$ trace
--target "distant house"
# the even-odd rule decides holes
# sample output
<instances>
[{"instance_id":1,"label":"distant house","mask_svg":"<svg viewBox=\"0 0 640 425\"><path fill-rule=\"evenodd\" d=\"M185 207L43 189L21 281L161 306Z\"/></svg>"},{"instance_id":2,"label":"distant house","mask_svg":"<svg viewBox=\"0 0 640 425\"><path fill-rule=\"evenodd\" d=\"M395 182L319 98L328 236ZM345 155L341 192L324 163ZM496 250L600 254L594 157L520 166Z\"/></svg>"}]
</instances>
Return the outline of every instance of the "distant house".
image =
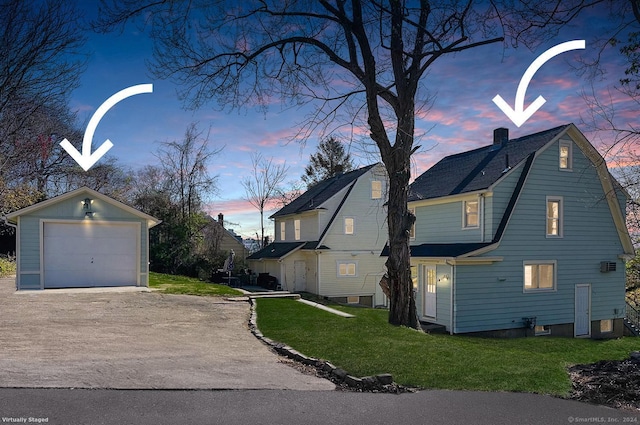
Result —
<instances>
[{"instance_id":1,"label":"distant house","mask_svg":"<svg viewBox=\"0 0 640 425\"><path fill-rule=\"evenodd\" d=\"M386 172L382 164L373 164L317 183L297 198L271 216L275 223L275 241L264 248L248 257L249 267L256 273L268 273L277 278L283 289L294 291L305 291L321 295L338 301L372 306L386 304L386 299L378 284L384 272L384 258L379 257L387 239L387 230L385 209L387 181Z\"/></svg>"},{"instance_id":2,"label":"distant house","mask_svg":"<svg viewBox=\"0 0 640 425\"><path fill-rule=\"evenodd\" d=\"M247 258L248 251L244 244L241 236L236 234L233 230L225 227L224 214L220 213L217 221L211 218L212 224L215 231L211 233L210 237L214 237L217 238L216 244L218 251L225 252L229 252L233 250L235 254L236 262L243 261Z\"/></svg>"},{"instance_id":3,"label":"distant house","mask_svg":"<svg viewBox=\"0 0 640 425\"><path fill-rule=\"evenodd\" d=\"M571 124L510 140L507 129L495 130L493 145L446 157L416 179L410 188L409 207L417 217L411 240L411 265L419 316L424 321L442 325L452 334L479 333L494 335L552 335L601 338L622 336L625 304L625 261L635 254L625 223L626 193L610 174L604 160L575 125Z\"/></svg>"}]
</instances>

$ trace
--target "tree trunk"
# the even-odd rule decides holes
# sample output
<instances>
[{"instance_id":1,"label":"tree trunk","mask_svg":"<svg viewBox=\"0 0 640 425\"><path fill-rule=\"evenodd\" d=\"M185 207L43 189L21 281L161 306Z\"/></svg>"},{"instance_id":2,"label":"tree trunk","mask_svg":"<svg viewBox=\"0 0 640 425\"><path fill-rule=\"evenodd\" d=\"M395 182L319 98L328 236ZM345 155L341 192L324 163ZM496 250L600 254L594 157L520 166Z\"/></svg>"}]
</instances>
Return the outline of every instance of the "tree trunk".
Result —
<instances>
[{"instance_id":1,"label":"tree trunk","mask_svg":"<svg viewBox=\"0 0 640 425\"><path fill-rule=\"evenodd\" d=\"M419 329L419 325L411 276L410 259L410 247L409 232L415 218L408 210L407 204L409 179L410 175L409 162L408 157L405 161L397 160L386 165L389 176L388 207L389 255L386 264L391 295L390 302L389 323Z\"/></svg>"}]
</instances>

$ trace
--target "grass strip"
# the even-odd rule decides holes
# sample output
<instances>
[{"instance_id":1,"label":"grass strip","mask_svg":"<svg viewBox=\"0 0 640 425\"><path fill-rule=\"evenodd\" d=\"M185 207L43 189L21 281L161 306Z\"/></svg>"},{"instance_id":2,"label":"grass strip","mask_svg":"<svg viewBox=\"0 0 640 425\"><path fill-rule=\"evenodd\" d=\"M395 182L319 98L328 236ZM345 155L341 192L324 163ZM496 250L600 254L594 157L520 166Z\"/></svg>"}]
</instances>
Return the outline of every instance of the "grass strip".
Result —
<instances>
[{"instance_id":1,"label":"grass strip","mask_svg":"<svg viewBox=\"0 0 640 425\"><path fill-rule=\"evenodd\" d=\"M365 376L391 372L397 384L426 388L465 390L525 392L565 396L569 394L571 383L566 369L569 365L595 362L601 360L619 360L628 357L630 351L639 350L639 339L627 338L612 340L600 340L542 337L503 339L427 334L403 327L395 327L387 323L388 312L384 310L336 306L332 307L357 316L347 319L288 299L259 299L257 303L258 327L265 336L288 345L306 355L327 360L356 376Z\"/></svg>"},{"instance_id":2,"label":"grass strip","mask_svg":"<svg viewBox=\"0 0 640 425\"><path fill-rule=\"evenodd\" d=\"M169 294L198 295L196 296L240 296L244 294L238 290L225 285L216 284L203 282L195 278L190 277L150 272L149 277L149 286L152 288L162 289L162 293Z\"/></svg>"}]
</instances>

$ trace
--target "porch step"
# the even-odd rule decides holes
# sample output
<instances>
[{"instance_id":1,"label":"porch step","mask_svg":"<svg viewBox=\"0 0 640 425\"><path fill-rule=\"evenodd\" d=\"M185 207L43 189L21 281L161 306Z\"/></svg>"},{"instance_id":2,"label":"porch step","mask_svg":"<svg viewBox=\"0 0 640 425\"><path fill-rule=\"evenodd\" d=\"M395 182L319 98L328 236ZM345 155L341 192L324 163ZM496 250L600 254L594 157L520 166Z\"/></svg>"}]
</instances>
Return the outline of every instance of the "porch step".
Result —
<instances>
[{"instance_id":1,"label":"porch step","mask_svg":"<svg viewBox=\"0 0 640 425\"><path fill-rule=\"evenodd\" d=\"M446 328L445 326L437 324L426 322L420 322L421 327L424 332L427 333L441 334L445 334L447 333Z\"/></svg>"},{"instance_id":2,"label":"porch step","mask_svg":"<svg viewBox=\"0 0 640 425\"><path fill-rule=\"evenodd\" d=\"M265 292L261 293L255 293L247 294L248 297L252 299L267 298L284 298L299 299L301 298L300 294L294 294L287 292Z\"/></svg>"},{"instance_id":3,"label":"porch step","mask_svg":"<svg viewBox=\"0 0 640 425\"><path fill-rule=\"evenodd\" d=\"M630 333L632 335L638 337L636 336L640 336L640 331L632 322L625 318L624 320L624 324L626 328Z\"/></svg>"}]
</instances>

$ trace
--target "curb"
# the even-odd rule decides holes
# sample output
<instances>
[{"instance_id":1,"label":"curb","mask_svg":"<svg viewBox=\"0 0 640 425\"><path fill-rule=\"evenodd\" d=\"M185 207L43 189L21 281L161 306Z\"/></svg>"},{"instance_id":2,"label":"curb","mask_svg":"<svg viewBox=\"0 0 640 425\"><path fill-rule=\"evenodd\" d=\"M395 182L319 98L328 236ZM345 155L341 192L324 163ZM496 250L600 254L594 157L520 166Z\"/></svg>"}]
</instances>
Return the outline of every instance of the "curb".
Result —
<instances>
[{"instance_id":1,"label":"curb","mask_svg":"<svg viewBox=\"0 0 640 425\"><path fill-rule=\"evenodd\" d=\"M270 339L262 334L257 326L257 316L255 299L249 299L251 307L251 312L249 322L249 328L253 335L271 348L279 354L302 364L314 367L324 377L330 380L344 389L366 392L387 392L392 393L413 392L414 390L401 386L395 383L391 374L386 373L373 376L359 377L349 375L347 371L337 367L327 361L307 356L284 344Z\"/></svg>"}]
</instances>

